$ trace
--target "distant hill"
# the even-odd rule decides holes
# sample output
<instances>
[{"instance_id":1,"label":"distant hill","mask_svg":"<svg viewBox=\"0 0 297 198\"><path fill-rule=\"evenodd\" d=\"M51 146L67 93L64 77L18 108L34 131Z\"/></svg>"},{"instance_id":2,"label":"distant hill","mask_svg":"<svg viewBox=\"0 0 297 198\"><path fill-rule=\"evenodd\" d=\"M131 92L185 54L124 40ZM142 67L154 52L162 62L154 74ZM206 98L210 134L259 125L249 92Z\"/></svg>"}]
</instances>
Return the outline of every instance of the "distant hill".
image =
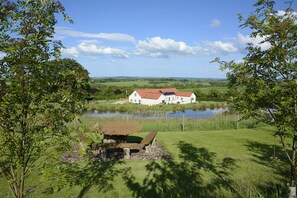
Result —
<instances>
[{"instance_id":1,"label":"distant hill","mask_svg":"<svg viewBox=\"0 0 297 198\"><path fill-rule=\"evenodd\" d=\"M98 80L112 80L110 81L119 80L139 80L150 80L150 81L154 80L158 80L175 81L196 81L205 82L222 81L227 81L227 79L225 78L202 78L184 77L148 77L140 77L122 76L117 76L113 77L91 77L91 79Z\"/></svg>"}]
</instances>

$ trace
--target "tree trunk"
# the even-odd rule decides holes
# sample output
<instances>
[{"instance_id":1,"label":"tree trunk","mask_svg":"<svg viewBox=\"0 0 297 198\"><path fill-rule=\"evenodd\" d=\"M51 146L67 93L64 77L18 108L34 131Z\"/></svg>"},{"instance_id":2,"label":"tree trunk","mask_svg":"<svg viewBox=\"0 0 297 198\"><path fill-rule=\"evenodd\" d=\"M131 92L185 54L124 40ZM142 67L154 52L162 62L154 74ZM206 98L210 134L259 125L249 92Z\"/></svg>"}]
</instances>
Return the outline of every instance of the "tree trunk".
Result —
<instances>
[{"instance_id":1,"label":"tree trunk","mask_svg":"<svg viewBox=\"0 0 297 198\"><path fill-rule=\"evenodd\" d=\"M297 132L295 132L292 144L292 151L291 164L290 181L290 198L295 198L296 196L296 144L297 136Z\"/></svg>"}]
</instances>

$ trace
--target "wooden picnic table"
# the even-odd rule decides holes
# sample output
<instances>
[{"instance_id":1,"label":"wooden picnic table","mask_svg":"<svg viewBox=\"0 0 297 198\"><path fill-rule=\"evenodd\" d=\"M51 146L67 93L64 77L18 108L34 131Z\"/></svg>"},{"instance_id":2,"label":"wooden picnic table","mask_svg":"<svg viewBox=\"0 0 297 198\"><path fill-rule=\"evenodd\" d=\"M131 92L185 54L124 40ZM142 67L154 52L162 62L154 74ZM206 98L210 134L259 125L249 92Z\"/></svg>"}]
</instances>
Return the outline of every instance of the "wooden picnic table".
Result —
<instances>
[{"instance_id":1,"label":"wooden picnic table","mask_svg":"<svg viewBox=\"0 0 297 198\"><path fill-rule=\"evenodd\" d=\"M103 142L104 143L126 143L127 141L127 136L138 132L142 129L141 125L135 123L123 122L107 122L102 124L101 125L100 130L103 135L104 135Z\"/></svg>"}]
</instances>

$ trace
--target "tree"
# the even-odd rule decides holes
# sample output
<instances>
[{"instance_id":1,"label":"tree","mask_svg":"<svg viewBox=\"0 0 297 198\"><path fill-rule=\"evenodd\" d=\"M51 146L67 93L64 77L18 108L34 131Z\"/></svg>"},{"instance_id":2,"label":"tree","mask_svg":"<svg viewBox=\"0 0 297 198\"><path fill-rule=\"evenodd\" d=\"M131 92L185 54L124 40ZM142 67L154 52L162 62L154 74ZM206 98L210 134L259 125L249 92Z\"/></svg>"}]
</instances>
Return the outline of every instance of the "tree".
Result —
<instances>
[{"instance_id":1,"label":"tree","mask_svg":"<svg viewBox=\"0 0 297 198\"><path fill-rule=\"evenodd\" d=\"M65 123L72 121L77 113L81 111L83 107L88 86L88 73L79 64L70 59L49 61L60 56L61 42L53 40L56 21L56 15L60 13L67 19L68 17L64 12L64 8L58 0L20 0L16 1L0 0L0 53L4 54L4 58L0 59L0 171L3 177L7 182L14 197L24 197L26 194L25 180L35 169L41 161L43 162L58 156L55 153L67 146L69 132L67 130Z\"/></svg>"},{"instance_id":2,"label":"tree","mask_svg":"<svg viewBox=\"0 0 297 198\"><path fill-rule=\"evenodd\" d=\"M291 8L292 2L286 5L288 6L284 13L275 10L275 2L271 0L260 0L255 4L256 10L248 18L239 17L243 22L242 27L249 28L252 32L250 38L261 38L262 40L258 45L248 44L247 53L242 63L237 63L233 61L221 61L218 59L214 60L220 63L223 69L228 69L227 77L229 81L229 101L234 105L236 110L243 114L244 118L252 117L258 120L266 123L276 128L275 135L279 136L281 143L285 150L290 164L290 187L294 192L296 185L296 158L297 124L297 42L297 33L296 14ZM286 137L290 141L289 150L285 141Z\"/></svg>"},{"instance_id":3,"label":"tree","mask_svg":"<svg viewBox=\"0 0 297 198\"><path fill-rule=\"evenodd\" d=\"M216 89L212 89L214 88L210 89L209 94L208 92L208 97L211 98L219 98L220 96L220 92Z\"/></svg>"},{"instance_id":4,"label":"tree","mask_svg":"<svg viewBox=\"0 0 297 198\"><path fill-rule=\"evenodd\" d=\"M201 98L205 97L205 94L200 90L202 89L197 88L195 89L194 90L194 94L195 94L197 98Z\"/></svg>"}]
</instances>

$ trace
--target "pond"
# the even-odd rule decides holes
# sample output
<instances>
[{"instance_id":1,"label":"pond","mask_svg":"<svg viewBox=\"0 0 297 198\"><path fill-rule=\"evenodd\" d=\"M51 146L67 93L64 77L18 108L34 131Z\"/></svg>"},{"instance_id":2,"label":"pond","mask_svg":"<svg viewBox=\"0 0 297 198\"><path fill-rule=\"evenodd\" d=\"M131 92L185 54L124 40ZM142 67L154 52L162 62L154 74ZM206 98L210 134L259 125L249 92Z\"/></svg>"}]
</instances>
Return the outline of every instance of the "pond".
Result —
<instances>
[{"instance_id":1,"label":"pond","mask_svg":"<svg viewBox=\"0 0 297 198\"><path fill-rule=\"evenodd\" d=\"M96 110L89 112L85 113L84 115L100 117L108 117L106 118L115 117L122 117L143 118L192 118L209 118L219 114L221 114L227 111L227 108L218 108L210 109L212 108L207 108L204 110L197 110L187 109L184 111L169 112L159 113L153 113L149 114L145 113L132 113L113 111L100 112Z\"/></svg>"}]
</instances>

